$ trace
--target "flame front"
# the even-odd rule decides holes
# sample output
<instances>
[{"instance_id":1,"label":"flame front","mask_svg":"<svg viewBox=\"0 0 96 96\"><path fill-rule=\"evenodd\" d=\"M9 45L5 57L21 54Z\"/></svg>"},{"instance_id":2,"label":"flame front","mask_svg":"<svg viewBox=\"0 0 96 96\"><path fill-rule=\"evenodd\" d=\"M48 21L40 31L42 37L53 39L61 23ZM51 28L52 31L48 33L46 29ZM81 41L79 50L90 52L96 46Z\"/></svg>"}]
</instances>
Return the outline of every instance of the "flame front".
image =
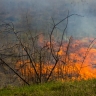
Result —
<instances>
[{"instance_id":1,"label":"flame front","mask_svg":"<svg viewBox=\"0 0 96 96\"><path fill-rule=\"evenodd\" d=\"M83 79L85 80L89 79L96 78L96 67L95 69L96 65L96 46L90 45L91 41L92 43L93 38L89 39L87 38L85 38L81 40L74 40L74 42L70 44L70 46L67 53L66 52L68 43L66 43L66 42L62 44L62 48L61 46L59 53L58 51L59 61L54 70L52 74L51 79L53 78L57 79L61 79L66 80L70 79L74 80L75 79L79 80ZM16 69L18 69L21 74L27 78L27 77L30 78L34 78L35 74L35 73L34 69L30 63L30 60L23 60L25 61L20 61L16 63ZM51 71L54 65L53 63L49 61L50 63L50 64L46 62L46 64L42 64L42 76L47 78ZM40 74L40 64L38 63L34 65L36 66L35 67L38 74ZM50 44L48 43L47 45L49 46Z\"/></svg>"}]
</instances>

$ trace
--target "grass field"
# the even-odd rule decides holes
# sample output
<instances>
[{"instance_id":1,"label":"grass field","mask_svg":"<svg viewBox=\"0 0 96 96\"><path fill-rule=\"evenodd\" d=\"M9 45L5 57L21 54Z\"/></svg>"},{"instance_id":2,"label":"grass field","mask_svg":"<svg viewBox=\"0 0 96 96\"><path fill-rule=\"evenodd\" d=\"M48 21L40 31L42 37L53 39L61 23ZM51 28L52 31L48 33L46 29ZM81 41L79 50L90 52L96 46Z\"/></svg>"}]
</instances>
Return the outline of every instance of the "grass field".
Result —
<instances>
[{"instance_id":1,"label":"grass field","mask_svg":"<svg viewBox=\"0 0 96 96\"><path fill-rule=\"evenodd\" d=\"M35 84L28 86L16 87L8 86L4 88L0 89L0 96L96 96L96 79L94 79L85 81L84 80L80 81L72 81L62 82L64 83L60 82L51 82L35 85Z\"/></svg>"}]
</instances>

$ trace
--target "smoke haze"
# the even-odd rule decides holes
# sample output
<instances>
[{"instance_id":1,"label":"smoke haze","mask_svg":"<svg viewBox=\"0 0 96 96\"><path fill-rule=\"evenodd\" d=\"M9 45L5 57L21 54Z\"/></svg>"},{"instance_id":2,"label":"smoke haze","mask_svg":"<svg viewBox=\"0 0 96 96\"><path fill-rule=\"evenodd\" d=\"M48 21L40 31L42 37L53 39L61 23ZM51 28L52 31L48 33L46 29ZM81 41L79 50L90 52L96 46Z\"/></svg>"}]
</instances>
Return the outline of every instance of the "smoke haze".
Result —
<instances>
[{"instance_id":1,"label":"smoke haze","mask_svg":"<svg viewBox=\"0 0 96 96\"><path fill-rule=\"evenodd\" d=\"M51 17L54 18L55 23L61 20L65 17L67 16L69 9L69 14L78 14L83 16L85 17L73 16L71 18L70 16L67 30L68 34L69 34L73 36L75 35L80 36L91 36L95 37L96 35L96 0L38 0L40 1L36 0L0 0L0 17L3 21L3 19L10 20L13 22L16 22L20 20L21 14L25 15L27 11L34 17L36 17L36 22L34 22L36 26L37 25L41 28L45 27L44 24L45 23L48 24L49 22L48 20L51 20ZM63 29L63 23L62 26L59 28ZM46 22L47 20L47 23Z\"/></svg>"}]
</instances>

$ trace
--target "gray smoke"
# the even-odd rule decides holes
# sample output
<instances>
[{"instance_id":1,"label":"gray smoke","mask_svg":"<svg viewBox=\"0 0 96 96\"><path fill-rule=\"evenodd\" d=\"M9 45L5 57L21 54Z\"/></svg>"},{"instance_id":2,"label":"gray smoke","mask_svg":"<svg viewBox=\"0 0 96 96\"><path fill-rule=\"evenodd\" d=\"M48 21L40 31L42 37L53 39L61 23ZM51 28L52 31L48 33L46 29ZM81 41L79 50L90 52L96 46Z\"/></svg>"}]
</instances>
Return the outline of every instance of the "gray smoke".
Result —
<instances>
[{"instance_id":1,"label":"gray smoke","mask_svg":"<svg viewBox=\"0 0 96 96\"><path fill-rule=\"evenodd\" d=\"M34 23L41 27L41 26L45 25L43 23L46 21L51 20L51 17L53 17L55 22L57 22L63 19L67 14L69 9L69 14L78 14L83 16L85 17L73 16L71 18L70 16L67 30L68 34L69 34L73 36L88 36L95 37L96 35L96 4L96 0L0 0L0 12L2 19L8 18L6 19L8 20L15 21L20 20L20 13L23 14L20 12L26 13L28 9L30 13L31 9L33 13L32 16L36 16L37 18L37 24L36 22ZM62 29L64 28L61 28L65 26L61 25L66 23L62 23L59 27ZM40 18L41 18L39 22L41 24L38 24L39 17ZM2 15L3 13L3 17ZM50 21L49 22L50 24Z\"/></svg>"}]
</instances>

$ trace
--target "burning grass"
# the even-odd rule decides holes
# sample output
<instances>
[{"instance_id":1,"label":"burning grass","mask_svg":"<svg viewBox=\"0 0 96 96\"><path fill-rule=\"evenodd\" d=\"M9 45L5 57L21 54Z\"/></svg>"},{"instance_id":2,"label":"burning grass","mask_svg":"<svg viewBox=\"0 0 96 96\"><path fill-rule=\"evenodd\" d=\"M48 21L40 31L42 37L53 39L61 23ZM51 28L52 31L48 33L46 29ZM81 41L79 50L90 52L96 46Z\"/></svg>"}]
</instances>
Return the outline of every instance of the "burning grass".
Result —
<instances>
[{"instance_id":1,"label":"burning grass","mask_svg":"<svg viewBox=\"0 0 96 96\"><path fill-rule=\"evenodd\" d=\"M55 68L54 69L50 78L50 80L63 80L61 81L70 80L80 80L84 79L85 80L89 79L96 78L96 58L96 50L95 39L93 38L84 38L81 40L82 39L76 40L78 39L72 39L70 45L69 44L68 46L69 42L63 42L61 47L59 51L55 51L58 50L58 44L55 43L51 46L54 46L55 54L57 54L56 57L57 55L59 59ZM17 62L16 67L17 71L18 69L20 73L21 73L24 78L28 78L26 80L28 81L33 80L33 82L35 77L36 79L36 74L33 67L32 66L30 60L24 60L22 61ZM54 60L50 59L50 61L46 60L44 63L41 59L41 62L35 62L35 66L36 70L40 77L41 74L42 80L42 81L46 81L47 78L51 71L54 66ZM44 46L44 43L41 43L40 46ZM51 47L50 46L49 42L47 48ZM46 51L49 53L49 50ZM56 59L55 55L54 56Z\"/></svg>"}]
</instances>

